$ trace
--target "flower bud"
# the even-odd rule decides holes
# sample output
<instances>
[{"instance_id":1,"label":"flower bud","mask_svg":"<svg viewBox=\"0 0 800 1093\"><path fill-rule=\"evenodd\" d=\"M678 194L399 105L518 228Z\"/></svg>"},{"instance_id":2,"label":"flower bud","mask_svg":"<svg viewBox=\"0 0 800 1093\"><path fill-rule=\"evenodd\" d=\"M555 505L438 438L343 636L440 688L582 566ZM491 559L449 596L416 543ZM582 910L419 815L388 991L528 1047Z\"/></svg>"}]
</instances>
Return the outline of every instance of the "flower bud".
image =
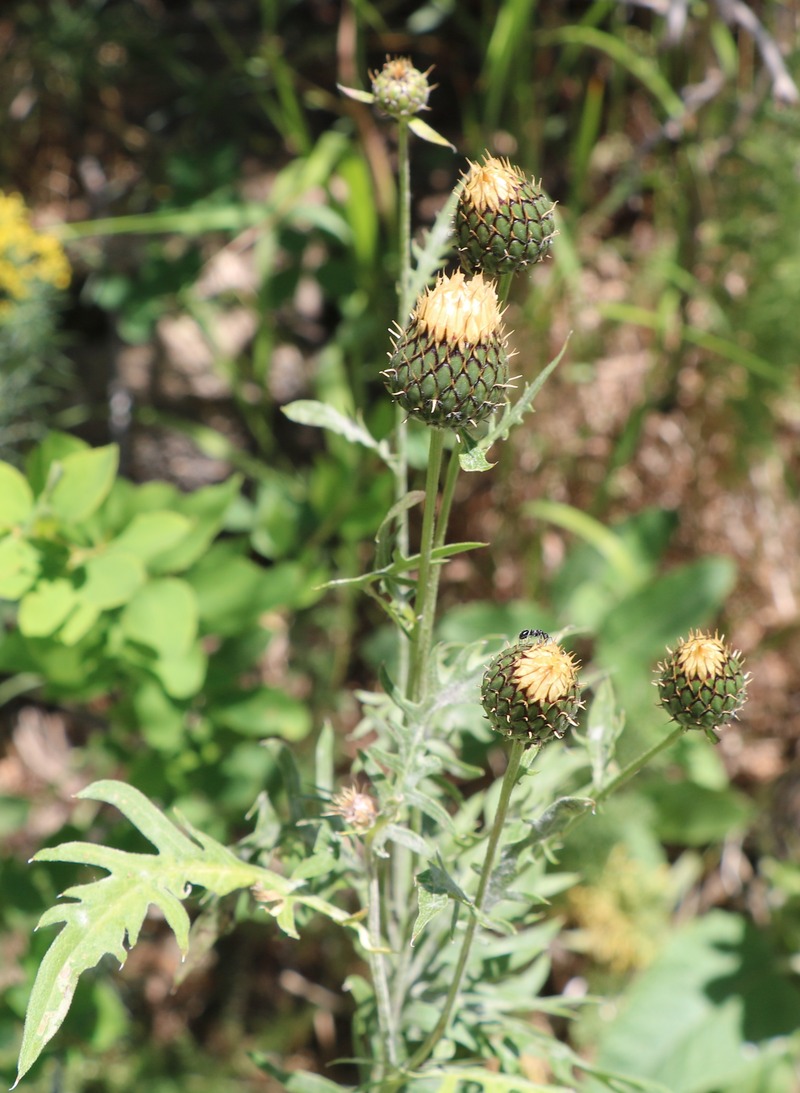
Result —
<instances>
[{"instance_id":1,"label":"flower bud","mask_svg":"<svg viewBox=\"0 0 800 1093\"><path fill-rule=\"evenodd\" d=\"M702 729L713 736L713 730L723 726L738 714L745 702L749 674L743 671L741 653L731 650L719 636L696 631L690 632L688 640L680 639L675 651L668 649L669 657L658 665L659 677L655 682L659 690L661 704L674 720L685 729Z\"/></svg>"},{"instance_id":2,"label":"flower bud","mask_svg":"<svg viewBox=\"0 0 800 1093\"><path fill-rule=\"evenodd\" d=\"M347 827L359 835L363 835L367 831L374 826L378 815L377 803L370 793L354 787L346 787L333 797L331 810L323 815L341 817Z\"/></svg>"},{"instance_id":3,"label":"flower bud","mask_svg":"<svg viewBox=\"0 0 800 1093\"><path fill-rule=\"evenodd\" d=\"M388 57L380 72L370 72L375 105L387 114L397 119L411 117L428 108L427 101L432 88L427 79L430 69L423 73L414 67L410 59L402 57L392 58Z\"/></svg>"},{"instance_id":4,"label":"flower bud","mask_svg":"<svg viewBox=\"0 0 800 1093\"><path fill-rule=\"evenodd\" d=\"M547 199L533 181L527 178L522 171L507 161L487 155L482 163L470 163L470 170L464 175L454 225L460 258L463 268L469 273L479 270L493 276L511 273L529 264L540 261L549 253L555 233L553 222L555 205Z\"/></svg>"},{"instance_id":5,"label":"flower bud","mask_svg":"<svg viewBox=\"0 0 800 1093\"><path fill-rule=\"evenodd\" d=\"M420 296L406 328L397 332L389 368L382 373L390 393L408 413L430 425L459 429L467 424L475 424L491 415L504 401L504 390L509 387L508 358L502 316L494 286L479 275L469 280L459 270L451 276L441 275L435 285Z\"/></svg>"},{"instance_id":6,"label":"flower bud","mask_svg":"<svg viewBox=\"0 0 800 1093\"><path fill-rule=\"evenodd\" d=\"M517 643L494 658L487 668L483 679L481 696L484 709L492 728L505 736L526 740L533 744L541 744L552 738L562 738L570 725L576 725L575 717L582 705L579 696L577 676L579 666L573 657L545 632L533 630L522 632Z\"/></svg>"}]
</instances>

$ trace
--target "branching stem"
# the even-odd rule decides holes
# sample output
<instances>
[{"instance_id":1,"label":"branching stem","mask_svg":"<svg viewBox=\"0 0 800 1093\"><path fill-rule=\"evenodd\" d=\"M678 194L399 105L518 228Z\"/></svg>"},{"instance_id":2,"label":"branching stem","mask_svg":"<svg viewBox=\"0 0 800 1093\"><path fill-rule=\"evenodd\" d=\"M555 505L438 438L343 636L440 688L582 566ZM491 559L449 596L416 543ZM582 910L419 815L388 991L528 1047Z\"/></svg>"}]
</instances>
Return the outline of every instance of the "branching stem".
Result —
<instances>
[{"instance_id":1,"label":"branching stem","mask_svg":"<svg viewBox=\"0 0 800 1093\"><path fill-rule=\"evenodd\" d=\"M478 914L482 909L491 878L496 853L506 820L511 796L516 783L527 742L514 740L512 744L507 767L502 784L497 810L487 846L474 903L474 911L467 924L457 962L442 1013L430 1034L409 1060L405 1069L408 1073L420 1066L428 1059L447 1030L453 1011L458 999L463 978L470 956L478 922ZM394 1089L398 1086L393 1084L389 1089Z\"/></svg>"}]
</instances>

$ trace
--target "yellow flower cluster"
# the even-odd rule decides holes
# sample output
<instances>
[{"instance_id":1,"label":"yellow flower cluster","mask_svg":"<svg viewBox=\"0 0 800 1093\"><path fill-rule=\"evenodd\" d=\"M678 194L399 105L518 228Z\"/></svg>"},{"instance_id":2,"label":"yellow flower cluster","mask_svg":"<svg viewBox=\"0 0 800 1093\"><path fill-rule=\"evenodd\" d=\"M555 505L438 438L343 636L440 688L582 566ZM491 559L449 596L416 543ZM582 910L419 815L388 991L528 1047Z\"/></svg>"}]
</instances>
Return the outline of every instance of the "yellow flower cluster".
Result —
<instances>
[{"instance_id":1,"label":"yellow flower cluster","mask_svg":"<svg viewBox=\"0 0 800 1093\"><path fill-rule=\"evenodd\" d=\"M5 194L0 191L0 319L16 305L32 296L40 286L50 286L61 291L69 285L71 274L69 263L61 245L54 236L38 232L32 227L24 201L19 194Z\"/></svg>"}]
</instances>

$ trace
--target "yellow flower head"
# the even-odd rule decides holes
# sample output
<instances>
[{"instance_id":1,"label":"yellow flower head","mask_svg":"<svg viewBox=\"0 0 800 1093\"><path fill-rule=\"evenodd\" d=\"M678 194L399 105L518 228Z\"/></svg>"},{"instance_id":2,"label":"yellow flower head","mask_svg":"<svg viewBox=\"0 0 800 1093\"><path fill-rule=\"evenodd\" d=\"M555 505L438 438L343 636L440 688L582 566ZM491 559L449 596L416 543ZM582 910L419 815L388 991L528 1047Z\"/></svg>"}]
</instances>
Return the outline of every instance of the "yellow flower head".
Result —
<instances>
[{"instance_id":1,"label":"yellow flower head","mask_svg":"<svg viewBox=\"0 0 800 1093\"><path fill-rule=\"evenodd\" d=\"M413 317L420 333L429 334L438 342L449 342L461 346L482 344L498 338L503 342L502 315L495 289L491 281L486 280L479 274L469 280L459 269L450 276L443 275L438 278L436 285L429 289L418 299Z\"/></svg>"}]
</instances>

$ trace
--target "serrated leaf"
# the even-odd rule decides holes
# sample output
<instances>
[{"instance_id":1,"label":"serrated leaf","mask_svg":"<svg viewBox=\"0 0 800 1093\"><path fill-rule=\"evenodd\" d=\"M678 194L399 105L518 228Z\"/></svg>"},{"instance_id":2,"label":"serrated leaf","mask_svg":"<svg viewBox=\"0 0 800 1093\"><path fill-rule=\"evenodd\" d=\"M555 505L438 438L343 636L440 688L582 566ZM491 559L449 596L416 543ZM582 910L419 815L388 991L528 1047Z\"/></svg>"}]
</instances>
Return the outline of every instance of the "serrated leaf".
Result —
<instances>
[{"instance_id":1,"label":"serrated leaf","mask_svg":"<svg viewBox=\"0 0 800 1093\"><path fill-rule=\"evenodd\" d=\"M440 860L430 863L428 868L416 876L415 881L417 887L435 896L442 896L468 906L472 906L472 901L449 874Z\"/></svg>"},{"instance_id":2,"label":"serrated leaf","mask_svg":"<svg viewBox=\"0 0 800 1093\"><path fill-rule=\"evenodd\" d=\"M8 463L0 462L0 530L4 530L22 523L27 520L33 509L33 493L28 482L21 472Z\"/></svg>"},{"instance_id":3,"label":"serrated leaf","mask_svg":"<svg viewBox=\"0 0 800 1093\"><path fill-rule=\"evenodd\" d=\"M64 1021L80 975L110 953L124 965L128 950L136 941L150 904L160 908L184 952L188 942L189 918L181 903L192 885L199 885L220 896L256 884L280 894L288 893L293 885L277 875L242 861L222 845L183 822L185 834L137 790L120 782L100 781L83 789L78 797L114 804L155 847L157 854L130 853L99 845L75 842L41 850L33 860L84 864L105 869L109 875L91 883L71 887L62 894L74 902L56 905L42 915L38 928L61 923L62 928L40 965L28 1006L18 1066L17 1085Z\"/></svg>"},{"instance_id":4,"label":"serrated leaf","mask_svg":"<svg viewBox=\"0 0 800 1093\"><path fill-rule=\"evenodd\" d=\"M446 894L430 891L421 884L418 888L418 914L412 930L411 945L413 946L427 924L441 912L450 906L451 900Z\"/></svg>"},{"instance_id":5,"label":"serrated leaf","mask_svg":"<svg viewBox=\"0 0 800 1093\"><path fill-rule=\"evenodd\" d=\"M465 471L480 471L488 469L492 466L485 459L485 454L496 441L506 439L514 426L520 424L531 409L535 398L544 383L560 362L567 348L568 338L557 355L532 382L525 386L521 395L514 403L509 403L504 411L489 427L485 435L476 441L458 456L460 464Z\"/></svg>"}]
</instances>

